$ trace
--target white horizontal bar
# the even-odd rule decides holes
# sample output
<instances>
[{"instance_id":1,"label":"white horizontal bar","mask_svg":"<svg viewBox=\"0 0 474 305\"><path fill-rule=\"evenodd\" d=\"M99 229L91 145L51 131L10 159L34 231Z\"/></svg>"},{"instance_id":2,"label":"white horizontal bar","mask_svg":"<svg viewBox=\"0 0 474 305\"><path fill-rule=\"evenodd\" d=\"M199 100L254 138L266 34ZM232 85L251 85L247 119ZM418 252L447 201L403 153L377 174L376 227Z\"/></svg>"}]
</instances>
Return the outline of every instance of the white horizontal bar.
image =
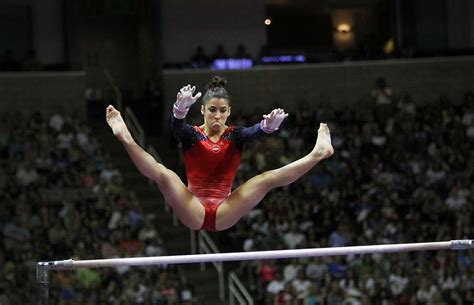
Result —
<instances>
[{"instance_id":1,"label":"white horizontal bar","mask_svg":"<svg viewBox=\"0 0 474 305\"><path fill-rule=\"evenodd\" d=\"M362 254L403 252L416 251L451 250L465 250L474 248L473 240L450 240L452 241L417 243L395 244L343 247L317 248L305 249L283 250L243 252L203 254L149 257L142 257L84 260L68 260L38 263L52 270L82 268L114 267L123 266L137 266L158 265L179 264L234 261L255 260L278 259L297 258L321 256L332 256Z\"/></svg>"}]
</instances>

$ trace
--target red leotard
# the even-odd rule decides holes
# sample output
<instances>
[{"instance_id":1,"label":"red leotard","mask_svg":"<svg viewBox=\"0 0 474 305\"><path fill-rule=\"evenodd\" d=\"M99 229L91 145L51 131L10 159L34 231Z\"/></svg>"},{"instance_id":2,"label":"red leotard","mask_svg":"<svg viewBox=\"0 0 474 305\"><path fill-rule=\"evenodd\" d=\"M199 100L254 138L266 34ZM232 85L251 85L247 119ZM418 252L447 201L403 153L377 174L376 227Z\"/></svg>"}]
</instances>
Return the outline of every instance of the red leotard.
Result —
<instances>
[{"instance_id":1,"label":"red leotard","mask_svg":"<svg viewBox=\"0 0 474 305\"><path fill-rule=\"evenodd\" d=\"M217 142L212 142L200 127L188 125L182 120L172 118L172 129L176 138L181 141L186 172L188 183L188 188L200 201L206 210L206 214L202 229L215 231L215 216L218 206L227 198L231 191L232 184L240 163L242 151L245 144L256 138L263 136L265 134L261 128L260 123L248 128L233 126L228 127Z\"/></svg>"}]
</instances>

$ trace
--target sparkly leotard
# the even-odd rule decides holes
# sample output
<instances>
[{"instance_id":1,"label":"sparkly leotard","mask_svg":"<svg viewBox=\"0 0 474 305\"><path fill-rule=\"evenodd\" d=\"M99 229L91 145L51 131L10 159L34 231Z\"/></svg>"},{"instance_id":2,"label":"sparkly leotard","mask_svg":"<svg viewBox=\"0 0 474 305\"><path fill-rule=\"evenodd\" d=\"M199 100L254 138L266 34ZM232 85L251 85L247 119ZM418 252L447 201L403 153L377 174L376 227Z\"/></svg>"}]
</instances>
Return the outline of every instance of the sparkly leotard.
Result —
<instances>
[{"instance_id":1,"label":"sparkly leotard","mask_svg":"<svg viewBox=\"0 0 474 305\"><path fill-rule=\"evenodd\" d=\"M186 124L184 119L177 119L172 117L172 129L175 136L182 144L182 148L188 183L188 189L198 198L205 209L206 213L202 229L213 231L215 230L215 215L218 207L230 194L233 181L239 166L244 145L255 139L265 135L260 123L254 125L248 128L235 126L229 126L224 132L217 142L211 141L200 127Z\"/></svg>"}]
</instances>

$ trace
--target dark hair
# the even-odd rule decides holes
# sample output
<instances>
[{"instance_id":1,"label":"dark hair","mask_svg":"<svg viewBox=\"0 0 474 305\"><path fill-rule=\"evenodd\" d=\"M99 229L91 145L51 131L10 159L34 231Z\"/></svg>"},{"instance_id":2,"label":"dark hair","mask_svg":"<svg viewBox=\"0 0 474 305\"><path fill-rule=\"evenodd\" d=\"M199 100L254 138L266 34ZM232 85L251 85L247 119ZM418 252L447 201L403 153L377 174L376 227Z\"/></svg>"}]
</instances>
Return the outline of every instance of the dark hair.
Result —
<instances>
[{"instance_id":1,"label":"dark hair","mask_svg":"<svg viewBox=\"0 0 474 305\"><path fill-rule=\"evenodd\" d=\"M206 85L206 92L202 100L202 104L206 104L207 101L213 98L221 98L226 99L229 103L230 105L230 97L225 87L226 87L227 83L227 79L223 77L219 76L214 76Z\"/></svg>"}]
</instances>

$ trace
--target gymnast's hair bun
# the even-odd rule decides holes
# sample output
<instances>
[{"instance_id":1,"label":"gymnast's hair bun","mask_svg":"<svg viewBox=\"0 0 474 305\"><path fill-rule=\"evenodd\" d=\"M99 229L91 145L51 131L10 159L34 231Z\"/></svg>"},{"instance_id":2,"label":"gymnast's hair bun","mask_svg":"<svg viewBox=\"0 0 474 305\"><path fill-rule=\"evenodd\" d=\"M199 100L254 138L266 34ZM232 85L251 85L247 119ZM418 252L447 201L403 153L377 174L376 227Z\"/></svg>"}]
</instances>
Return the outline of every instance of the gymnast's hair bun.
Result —
<instances>
[{"instance_id":1,"label":"gymnast's hair bun","mask_svg":"<svg viewBox=\"0 0 474 305\"><path fill-rule=\"evenodd\" d=\"M206 86L206 89L209 90L213 90L216 88L225 88L227 84L227 79L223 77L219 76L214 76Z\"/></svg>"}]
</instances>

